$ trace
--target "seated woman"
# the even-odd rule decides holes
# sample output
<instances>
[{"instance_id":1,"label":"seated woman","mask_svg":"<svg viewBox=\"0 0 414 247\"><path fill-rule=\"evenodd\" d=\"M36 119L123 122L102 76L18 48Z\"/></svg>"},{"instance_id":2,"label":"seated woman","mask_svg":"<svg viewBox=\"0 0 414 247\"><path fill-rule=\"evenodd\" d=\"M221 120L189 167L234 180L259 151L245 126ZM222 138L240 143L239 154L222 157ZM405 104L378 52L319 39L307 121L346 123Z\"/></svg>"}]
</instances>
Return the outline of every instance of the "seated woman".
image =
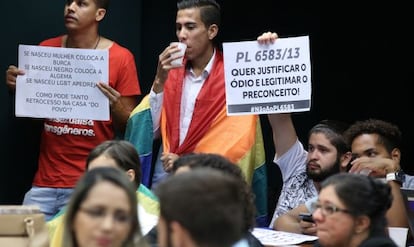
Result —
<instances>
[{"instance_id":1,"label":"seated woman","mask_svg":"<svg viewBox=\"0 0 414 247\"><path fill-rule=\"evenodd\" d=\"M332 247L336 246L365 247L374 247L383 246L396 247L395 243L388 237L387 222L385 215L392 202L392 198L391 189L389 185L382 182L371 177L359 174L343 173L339 173L330 177L323 181L318 200L312 204L313 218L316 224L316 228L318 239L315 246Z\"/></svg>"},{"instance_id":2,"label":"seated woman","mask_svg":"<svg viewBox=\"0 0 414 247\"><path fill-rule=\"evenodd\" d=\"M63 244L59 246L70 247L82 247L103 246L124 247L128 246L139 247L143 247L147 246L138 221L137 202L134 185L129 180L125 173L119 169L111 167L100 167L88 171L79 180L70 199L64 221L64 225Z\"/></svg>"},{"instance_id":3,"label":"seated woman","mask_svg":"<svg viewBox=\"0 0 414 247\"><path fill-rule=\"evenodd\" d=\"M108 140L95 147L90 153L86 161L86 167L88 171L97 167L106 166L117 167L124 171L137 189L136 194L139 204L137 205L139 213L141 217L139 222L143 233L145 235L155 226L158 220L159 208L159 204L155 195L144 185L140 183L141 179L141 169L139 156L134 146L130 142L122 140ZM51 239L51 246L62 246L63 222L63 216L66 210L63 210L51 220L47 222Z\"/></svg>"}]
</instances>

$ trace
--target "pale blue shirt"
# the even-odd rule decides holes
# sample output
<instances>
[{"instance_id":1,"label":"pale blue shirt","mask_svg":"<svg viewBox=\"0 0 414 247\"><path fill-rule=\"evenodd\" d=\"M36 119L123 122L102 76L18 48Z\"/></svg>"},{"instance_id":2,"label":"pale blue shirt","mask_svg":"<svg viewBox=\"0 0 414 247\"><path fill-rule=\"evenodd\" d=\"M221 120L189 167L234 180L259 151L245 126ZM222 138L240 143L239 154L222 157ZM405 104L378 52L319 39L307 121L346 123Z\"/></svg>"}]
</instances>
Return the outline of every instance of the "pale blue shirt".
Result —
<instances>
[{"instance_id":1,"label":"pale blue shirt","mask_svg":"<svg viewBox=\"0 0 414 247\"><path fill-rule=\"evenodd\" d=\"M231 246L234 247L249 247L249 245L246 239L242 239L240 240Z\"/></svg>"},{"instance_id":2,"label":"pale blue shirt","mask_svg":"<svg viewBox=\"0 0 414 247\"><path fill-rule=\"evenodd\" d=\"M405 175L405 179L402 185L402 187L407 188L414 189L414 176L413 176L406 174Z\"/></svg>"}]
</instances>

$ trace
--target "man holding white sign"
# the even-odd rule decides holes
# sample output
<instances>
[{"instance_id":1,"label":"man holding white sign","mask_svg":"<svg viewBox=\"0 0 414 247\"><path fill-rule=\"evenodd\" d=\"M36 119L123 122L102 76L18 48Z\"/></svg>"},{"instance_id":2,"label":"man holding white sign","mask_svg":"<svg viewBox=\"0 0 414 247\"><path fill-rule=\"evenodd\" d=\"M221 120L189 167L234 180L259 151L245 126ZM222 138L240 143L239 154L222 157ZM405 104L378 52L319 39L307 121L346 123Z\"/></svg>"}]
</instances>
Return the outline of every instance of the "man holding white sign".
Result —
<instances>
[{"instance_id":1,"label":"man holding white sign","mask_svg":"<svg viewBox=\"0 0 414 247\"><path fill-rule=\"evenodd\" d=\"M279 196L275 210L272 218L269 227L273 228L274 223L278 217L295 207L314 197L318 194L319 183L332 174L338 173L341 167L346 167L351 158L350 150L342 134L347 127L347 124L339 121L324 120L312 127L308 134L307 150L298 138L292 119L290 111L282 113L277 113L267 114L272 130L274 147L276 152L274 158L274 163L279 166L283 181L283 186ZM258 39L261 43L268 43L269 37L276 36L276 33L267 32L261 35Z\"/></svg>"},{"instance_id":2,"label":"man holding white sign","mask_svg":"<svg viewBox=\"0 0 414 247\"><path fill-rule=\"evenodd\" d=\"M70 75L67 71L61 71L48 79L38 80L38 85L43 84L52 87L59 82L65 87L97 87L108 99L111 113L109 121L95 121L91 119L55 118L45 119L41 138L38 168L34 179L32 188L26 193L23 204L38 204L48 220L65 206L78 179L84 173L86 157L92 149L103 141L115 138L116 133L123 133L130 113L137 104L137 96L141 93L133 54L127 49L113 41L101 36L98 32L99 23L105 17L109 2L108 0L84 0L80 1L68 0L65 5L64 12L64 19L67 35L51 38L40 43L41 46L87 49L84 54L79 55L79 59L91 50L104 50L108 52L109 81L89 81L82 76L80 80L70 81ZM17 79L25 74L27 68L20 68L10 65L6 73L6 83L10 90L15 91ZM71 60L75 53L63 52L53 57L61 70L70 64L76 62ZM59 97L69 98L73 98L71 94L61 91ZM39 93L37 98L32 101L39 102L43 100ZM80 72L89 69L78 66ZM35 67L40 70L47 70L47 67ZM86 100L84 96L78 101ZM87 54L83 59L88 59ZM42 56L47 54L41 52Z\"/></svg>"}]
</instances>

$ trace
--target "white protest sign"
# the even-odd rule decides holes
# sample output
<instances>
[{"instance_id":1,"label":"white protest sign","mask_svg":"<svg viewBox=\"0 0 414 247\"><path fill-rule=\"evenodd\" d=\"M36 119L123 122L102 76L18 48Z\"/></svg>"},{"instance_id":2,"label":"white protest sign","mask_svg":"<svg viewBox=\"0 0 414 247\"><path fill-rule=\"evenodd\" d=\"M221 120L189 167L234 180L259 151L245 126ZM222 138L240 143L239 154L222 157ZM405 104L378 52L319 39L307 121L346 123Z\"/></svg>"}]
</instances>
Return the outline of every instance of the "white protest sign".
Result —
<instances>
[{"instance_id":1,"label":"white protest sign","mask_svg":"<svg viewBox=\"0 0 414 247\"><path fill-rule=\"evenodd\" d=\"M39 46L19 45L19 68L25 70L25 75L17 77L16 88L16 105L15 114L19 117L50 118L69 118L99 120L110 120L109 100L99 89L96 85L99 82L108 83L109 58L108 50L100 50L67 48Z\"/></svg>"},{"instance_id":2,"label":"white protest sign","mask_svg":"<svg viewBox=\"0 0 414 247\"><path fill-rule=\"evenodd\" d=\"M256 41L234 42L229 42L223 43L224 67L225 73L226 93L227 115L259 114L309 111L311 104L311 70L309 44L309 36L299 36L301 37L279 38L272 44L260 44Z\"/></svg>"}]
</instances>

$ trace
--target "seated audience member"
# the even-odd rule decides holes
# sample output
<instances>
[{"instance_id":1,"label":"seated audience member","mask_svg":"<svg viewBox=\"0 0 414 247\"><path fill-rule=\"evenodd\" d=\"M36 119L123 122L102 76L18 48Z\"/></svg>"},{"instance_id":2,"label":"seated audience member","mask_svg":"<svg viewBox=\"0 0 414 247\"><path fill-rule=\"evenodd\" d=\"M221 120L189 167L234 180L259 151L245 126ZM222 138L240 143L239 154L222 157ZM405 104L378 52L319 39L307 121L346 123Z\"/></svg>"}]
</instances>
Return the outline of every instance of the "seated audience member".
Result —
<instances>
[{"instance_id":1,"label":"seated audience member","mask_svg":"<svg viewBox=\"0 0 414 247\"><path fill-rule=\"evenodd\" d=\"M255 247L263 246L260 242L251 232L255 225L255 211L254 196L249 185L247 183L244 177L242 170L235 164L223 156L216 154L201 153L199 154L190 154L181 156L174 162L173 167L173 171L175 174L199 167L210 167L219 170L232 176L234 176L240 180L241 186L245 186L245 192L246 200L244 204L245 206L245 232L246 234L242 241L240 242L247 241L248 246Z\"/></svg>"},{"instance_id":2,"label":"seated audience member","mask_svg":"<svg viewBox=\"0 0 414 247\"><path fill-rule=\"evenodd\" d=\"M402 134L398 127L392 123L377 119L368 119L363 121L357 121L351 125L344 135L351 147L353 157L356 159L352 161L351 172L358 172L362 171L366 174L373 177L385 179L392 189L393 201L390 210L387 211L387 218L390 226L401 227L408 227L408 221L405 212L405 207L400 188L407 176L402 172L400 164L401 156L401 147Z\"/></svg>"},{"instance_id":3,"label":"seated audience member","mask_svg":"<svg viewBox=\"0 0 414 247\"><path fill-rule=\"evenodd\" d=\"M323 120L311 128L308 135L307 151L298 138L290 113L284 113L282 114L269 114L268 117L272 127L274 144L276 152L274 162L279 166L283 180L283 186L270 225L271 229L275 227L275 222L277 218L301 204L318 195L320 184L324 179L345 169L351 158L351 154L350 149L342 135L348 125L339 121L327 120Z\"/></svg>"},{"instance_id":4,"label":"seated audience member","mask_svg":"<svg viewBox=\"0 0 414 247\"><path fill-rule=\"evenodd\" d=\"M139 222L144 235L148 233L155 225L157 221L159 212L159 206L158 201L152 191L151 191L142 184L140 183L141 179L140 159L136 150L130 142L122 140L108 140L95 147L89 154L86 163L86 169L89 170L99 167L106 166L118 168L123 170L138 189L136 192L137 198L139 202L137 206L139 213L141 217ZM63 209L60 213L47 223L49 228L52 246L61 246L63 230L63 220L66 209Z\"/></svg>"},{"instance_id":5,"label":"seated audience member","mask_svg":"<svg viewBox=\"0 0 414 247\"><path fill-rule=\"evenodd\" d=\"M147 246L144 238L141 233L141 229L138 219L136 188L130 181L124 172L117 168L109 167L99 167L88 171L81 177L76 186L67 206L67 211L65 215L63 241L61 246L66 247L82 247L103 246L122 247L131 246L140 247Z\"/></svg>"},{"instance_id":6,"label":"seated audience member","mask_svg":"<svg viewBox=\"0 0 414 247\"><path fill-rule=\"evenodd\" d=\"M269 227L274 229L276 219L287 212L317 195L319 190L320 182L332 174L338 173L342 166L346 166L351 158L350 150L342 135L348 124L337 121L327 120L322 121L311 129L308 134L308 139L307 148L301 143L298 137L292 120L291 113L277 113L268 115L269 122L272 128L275 152L274 163L278 165L282 176L283 184ZM262 44L277 42L278 35L273 32L265 32L257 38L258 42Z\"/></svg>"},{"instance_id":7,"label":"seated audience member","mask_svg":"<svg viewBox=\"0 0 414 247\"><path fill-rule=\"evenodd\" d=\"M367 120L355 122L344 134L348 142L352 144L352 153L355 159L351 162L352 166L349 172L369 172L370 177L371 176L383 178L390 180L393 176L395 181L399 182L403 187L414 188L414 177L406 174L402 171L400 163L401 157L401 152L402 134L398 126L390 122L377 119L367 119Z\"/></svg>"},{"instance_id":8,"label":"seated audience member","mask_svg":"<svg viewBox=\"0 0 414 247\"><path fill-rule=\"evenodd\" d=\"M382 178L386 178L388 174L395 175L388 178L388 184L392 187L393 200L392 207L387 211L386 218L387 216L389 226L400 227L407 227L408 225L403 202L400 191L400 186L401 180L404 187L408 187L412 185L412 176L402 174L400 168L401 150L400 152L401 134L399 128L395 125L385 121L376 119L369 119L364 121L358 121L351 125L344 133L344 137L351 146L352 152L355 159L351 162L349 171L352 173L358 173L362 171L370 176ZM275 223L275 229L278 230L314 235L316 232L315 224L313 223L300 220L299 213L307 213L311 212L310 205L313 201L317 200L317 196L278 218Z\"/></svg>"},{"instance_id":9,"label":"seated audience member","mask_svg":"<svg viewBox=\"0 0 414 247\"><path fill-rule=\"evenodd\" d=\"M312 204L313 212L313 218L316 224L316 235L319 237L315 246L330 247L344 246L359 247L374 247L383 246L396 247L395 243L388 237L387 221L385 215L392 203L392 198L391 189L389 185L382 182L371 177L360 174L340 173L332 176L323 181L318 200Z\"/></svg>"},{"instance_id":10,"label":"seated audience member","mask_svg":"<svg viewBox=\"0 0 414 247\"><path fill-rule=\"evenodd\" d=\"M179 247L186 246L201 247L205 246L214 247L230 247L242 238L245 233L245 206L243 205L246 201L244 189L240 184L239 179L212 168L203 167L190 170L192 171L179 173L168 177L159 183L155 189L155 194L158 196L160 204L160 218L157 226L158 234L158 243L160 247Z\"/></svg>"},{"instance_id":11,"label":"seated audience member","mask_svg":"<svg viewBox=\"0 0 414 247\"><path fill-rule=\"evenodd\" d=\"M245 221L245 237L232 247L241 246L260 247L264 246L260 242L251 232L255 225L255 213L254 196L249 185L247 184L242 171L239 167L223 156L217 154L205 153L192 153L181 156L176 160L174 161L172 169L173 174L176 174L189 171L194 168L209 167L230 175L235 177L240 180L240 186L245 186L245 204L244 202L245 213L244 217ZM154 247L157 239L157 232L155 227L150 233L146 235L147 241Z\"/></svg>"}]
</instances>

